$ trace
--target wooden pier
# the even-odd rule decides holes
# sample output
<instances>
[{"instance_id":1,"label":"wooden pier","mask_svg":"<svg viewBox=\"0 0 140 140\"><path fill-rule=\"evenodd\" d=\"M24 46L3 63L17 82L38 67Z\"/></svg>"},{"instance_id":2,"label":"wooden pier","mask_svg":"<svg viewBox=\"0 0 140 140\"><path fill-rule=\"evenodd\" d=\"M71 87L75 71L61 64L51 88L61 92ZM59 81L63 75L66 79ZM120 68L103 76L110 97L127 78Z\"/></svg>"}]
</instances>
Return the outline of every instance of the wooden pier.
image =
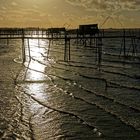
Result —
<instances>
[{"instance_id":1,"label":"wooden pier","mask_svg":"<svg viewBox=\"0 0 140 140\"><path fill-rule=\"evenodd\" d=\"M85 47L89 46L92 47L96 48L97 65L100 67L102 59L102 46L103 48L102 40L105 39L109 39L118 38L122 39L122 43L120 49L120 57L122 54L125 58L129 52L126 52L126 39L131 39L132 54L133 56L137 54L137 47L135 44L135 40L140 38L140 37L133 34L130 35L126 34L125 30L124 29L122 35L104 35L106 34L102 31L104 30L98 30L98 29L95 31L96 28L92 28L92 30L89 29L89 27L96 27L95 25L85 26L81 25L79 28L80 29L68 30L64 28L54 28L44 29L36 28L32 28L16 29L18 28L13 29L7 28L3 29L0 29L0 39L7 40L7 45L8 45L10 40L13 39L17 39L21 40L22 44L22 56L23 64L26 60L25 47L25 40L29 41L28 42L28 48L30 51L29 39L37 39L39 44L39 40L42 39L50 40L49 41L49 48L50 50L50 42L52 41L59 40L63 40L64 42L64 61L70 61L71 57L70 49L71 47L71 40L75 40L76 44L80 43ZM94 31L94 32L92 31L93 29ZM129 50L130 51L131 47ZM48 51L49 54L49 50Z\"/></svg>"}]
</instances>

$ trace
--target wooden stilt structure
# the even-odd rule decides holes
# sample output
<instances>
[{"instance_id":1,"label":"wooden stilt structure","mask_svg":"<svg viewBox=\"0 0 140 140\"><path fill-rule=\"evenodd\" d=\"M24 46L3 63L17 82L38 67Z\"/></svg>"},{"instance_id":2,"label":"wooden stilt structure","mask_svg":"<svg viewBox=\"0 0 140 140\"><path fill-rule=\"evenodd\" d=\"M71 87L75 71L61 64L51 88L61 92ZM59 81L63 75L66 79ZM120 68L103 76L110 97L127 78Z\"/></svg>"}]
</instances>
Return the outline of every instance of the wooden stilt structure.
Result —
<instances>
[{"instance_id":1,"label":"wooden stilt structure","mask_svg":"<svg viewBox=\"0 0 140 140\"><path fill-rule=\"evenodd\" d=\"M64 49L64 61L66 61L66 62L70 60L71 59L70 52L70 39L66 37L68 36L66 34L65 37L65 42L64 46L65 44Z\"/></svg>"},{"instance_id":2,"label":"wooden stilt structure","mask_svg":"<svg viewBox=\"0 0 140 140\"><path fill-rule=\"evenodd\" d=\"M29 63L31 61L31 57L30 48L30 41L31 40L27 39L28 44L28 48L29 58Z\"/></svg>"},{"instance_id":3,"label":"wooden stilt structure","mask_svg":"<svg viewBox=\"0 0 140 140\"><path fill-rule=\"evenodd\" d=\"M49 41L47 53L47 61L49 58L50 48L51 44L51 40L49 38Z\"/></svg>"},{"instance_id":4,"label":"wooden stilt structure","mask_svg":"<svg viewBox=\"0 0 140 140\"><path fill-rule=\"evenodd\" d=\"M24 29L22 29L22 58L23 64L26 60L25 47L24 36Z\"/></svg>"}]
</instances>

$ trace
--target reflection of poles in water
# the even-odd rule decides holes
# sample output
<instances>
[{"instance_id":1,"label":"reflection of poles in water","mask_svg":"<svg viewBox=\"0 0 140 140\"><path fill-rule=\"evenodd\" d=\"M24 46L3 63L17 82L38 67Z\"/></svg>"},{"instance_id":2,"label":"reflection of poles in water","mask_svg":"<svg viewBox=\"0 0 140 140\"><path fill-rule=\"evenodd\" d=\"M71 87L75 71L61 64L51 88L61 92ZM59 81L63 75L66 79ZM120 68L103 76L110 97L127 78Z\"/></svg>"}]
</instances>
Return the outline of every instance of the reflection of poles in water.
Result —
<instances>
[{"instance_id":1,"label":"reflection of poles in water","mask_svg":"<svg viewBox=\"0 0 140 140\"><path fill-rule=\"evenodd\" d=\"M133 37L131 38L132 48L132 56L136 56L137 54L137 47L135 39L135 37Z\"/></svg>"},{"instance_id":2,"label":"reflection of poles in water","mask_svg":"<svg viewBox=\"0 0 140 140\"><path fill-rule=\"evenodd\" d=\"M24 76L24 82L26 79L27 73L31 60L31 56L30 43L29 39L27 39L27 43L28 47L29 58L28 65L27 64Z\"/></svg>"},{"instance_id":3,"label":"reflection of poles in water","mask_svg":"<svg viewBox=\"0 0 140 140\"><path fill-rule=\"evenodd\" d=\"M137 47L136 40L136 36L133 30L131 31L130 29L131 42L130 46L128 50L127 56L128 56L132 48L132 53L131 54L132 56L136 56L137 54Z\"/></svg>"},{"instance_id":4,"label":"reflection of poles in water","mask_svg":"<svg viewBox=\"0 0 140 140\"><path fill-rule=\"evenodd\" d=\"M7 46L9 46L9 41L8 37L9 37L7 33Z\"/></svg>"},{"instance_id":5,"label":"reflection of poles in water","mask_svg":"<svg viewBox=\"0 0 140 140\"><path fill-rule=\"evenodd\" d=\"M40 47L40 43L39 38L38 36L38 47Z\"/></svg>"},{"instance_id":6,"label":"reflection of poles in water","mask_svg":"<svg viewBox=\"0 0 140 140\"><path fill-rule=\"evenodd\" d=\"M49 41L47 53L47 59L48 61L50 50L51 40L49 38Z\"/></svg>"}]
</instances>

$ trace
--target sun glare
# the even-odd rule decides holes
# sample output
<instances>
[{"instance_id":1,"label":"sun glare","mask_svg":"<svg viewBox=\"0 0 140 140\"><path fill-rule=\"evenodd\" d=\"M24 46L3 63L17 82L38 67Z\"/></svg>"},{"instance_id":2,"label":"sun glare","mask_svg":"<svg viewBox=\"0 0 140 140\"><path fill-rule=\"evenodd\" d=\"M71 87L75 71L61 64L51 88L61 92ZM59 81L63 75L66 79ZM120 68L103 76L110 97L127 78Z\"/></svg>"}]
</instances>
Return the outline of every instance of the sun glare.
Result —
<instances>
[{"instance_id":1,"label":"sun glare","mask_svg":"<svg viewBox=\"0 0 140 140\"><path fill-rule=\"evenodd\" d=\"M32 41L30 38L29 43L29 47L31 48L26 47L26 54L27 58L26 58L27 60L26 67L28 67L27 73L26 80L33 81L39 80L42 81L46 79L44 72L45 70L45 65L42 64L44 60L43 54L44 55L45 55L45 51L46 51L44 47L40 47L45 45L45 42L41 40L33 39ZM29 61L29 55L30 55L31 61ZM30 53L29 52L30 50Z\"/></svg>"}]
</instances>

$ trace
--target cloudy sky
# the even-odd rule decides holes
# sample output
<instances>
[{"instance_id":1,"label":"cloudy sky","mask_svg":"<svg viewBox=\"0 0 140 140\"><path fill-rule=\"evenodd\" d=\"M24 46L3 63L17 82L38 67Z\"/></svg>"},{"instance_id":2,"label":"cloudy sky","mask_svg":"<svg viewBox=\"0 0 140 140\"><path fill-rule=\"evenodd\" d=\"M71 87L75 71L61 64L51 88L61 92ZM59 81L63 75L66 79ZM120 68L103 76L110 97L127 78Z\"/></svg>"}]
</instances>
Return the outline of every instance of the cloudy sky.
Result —
<instances>
[{"instance_id":1,"label":"cloudy sky","mask_svg":"<svg viewBox=\"0 0 140 140\"><path fill-rule=\"evenodd\" d=\"M0 0L0 27L59 27L66 26L64 27L74 28L78 26L80 24L85 24L98 23L100 28L112 28L129 27L131 28L140 27L140 0Z\"/></svg>"}]
</instances>

